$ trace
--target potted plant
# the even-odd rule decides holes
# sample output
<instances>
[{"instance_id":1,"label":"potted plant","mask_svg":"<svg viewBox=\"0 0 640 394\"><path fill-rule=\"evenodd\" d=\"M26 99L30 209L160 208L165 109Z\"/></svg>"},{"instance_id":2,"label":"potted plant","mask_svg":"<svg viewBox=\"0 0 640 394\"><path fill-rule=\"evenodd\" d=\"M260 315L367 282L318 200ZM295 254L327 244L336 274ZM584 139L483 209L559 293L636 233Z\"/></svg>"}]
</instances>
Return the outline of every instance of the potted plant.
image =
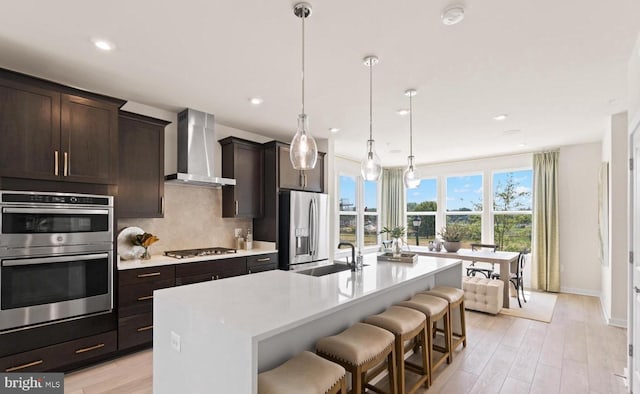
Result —
<instances>
[{"instance_id":1,"label":"potted plant","mask_svg":"<svg viewBox=\"0 0 640 394\"><path fill-rule=\"evenodd\" d=\"M402 238L405 234L405 227L401 226L390 228L385 226L379 234L387 234L393 238L392 251L395 257L401 255L401 248Z\"/></svg>"},{"instance_id":2,"label":"potted plant","mask_svg":"<svg viewBox=\"0 0 640 394\"><path fill-rule=\"evenodd\" d=\"M449 252L456 252L460 249L461 245L461 241L464 237L466 233L466 230L464 226L459 224L453 223L449 223L446 227L442 227L439 233L438 233L444 242L444 248Z\"/></svg>"}]
</instances>

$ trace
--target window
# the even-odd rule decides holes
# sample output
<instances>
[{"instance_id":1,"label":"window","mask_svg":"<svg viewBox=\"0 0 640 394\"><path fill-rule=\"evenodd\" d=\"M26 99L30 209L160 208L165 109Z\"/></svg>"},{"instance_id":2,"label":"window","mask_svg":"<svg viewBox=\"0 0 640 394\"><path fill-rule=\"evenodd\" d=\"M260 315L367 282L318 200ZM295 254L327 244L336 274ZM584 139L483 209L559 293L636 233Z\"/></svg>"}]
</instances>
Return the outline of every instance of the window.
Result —
<instances>
[{"instance_id":1,"label":"window","mask_svg":"<svg viewBox=\"0 0 640 394\"><path fill-rule=\"evenodd\" d=\"M446 177L446 224L455 223L463 225L466 231L466 236L462 241L462 247L469 248L471 243L477 242L481 241L483 198L483 182L482 175L471 175L467 176Z\"/></svg>"},{"instance_id":2,"label":"window","mask_svg":"<svg viewBox=\"0 0 640 394\"><path fill-rule=\"evenodd\" d=\"M340 242L350 242L355 244L357 239L357 215L356 192L356 177L344 175L339 175L339 232Z\"/></svg>"},{"instance_id":3,"label":"window","mask_svg":"<svg viewBox=\"0 0 640 394\"><path fill-rule=\"evenodd\" d=\"M520 251L531 248L532 214L532 169L518 171L502 172L497 172L493 174L493 220L494 242L500 250L509 251Z\"/></svg>"},{"instance_id":4,"label":"window","mask_svg":"<svg viewBox=\"0 0 640 394\"><path fill-rule=\"evenodd\" d=\"M365 181L364 182L364 221L363 232L364 230L363 245L366 246L377 245L378 243L378 190L378 182L374 181Z\"/></svg>"},{"instance_id":5,"label":"window","mask_svg":"<svg viewBox=\"0 0 640 394\"><path fill-rule=\"evenodd\" d=\"M407 243L410 245L427 245L429 241L434 241L436 234L437 193L437 179L422 179L418 187L414 189L406 189L406 202Z\"/></svg>"}]
</instances>

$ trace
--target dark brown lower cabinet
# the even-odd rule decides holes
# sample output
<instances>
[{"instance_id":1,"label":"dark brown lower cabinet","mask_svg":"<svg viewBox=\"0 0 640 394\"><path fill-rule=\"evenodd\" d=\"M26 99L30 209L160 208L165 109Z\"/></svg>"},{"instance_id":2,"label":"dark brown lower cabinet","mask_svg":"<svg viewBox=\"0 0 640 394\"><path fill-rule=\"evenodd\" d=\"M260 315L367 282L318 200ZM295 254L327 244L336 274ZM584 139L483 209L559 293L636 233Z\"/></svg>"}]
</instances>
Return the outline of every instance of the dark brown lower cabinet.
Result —
<instances>
[{"instance_id":1,"label":"dark brown lower cabinet","mask_svg":"<svg viewBox=\"0 0 640 394\"><path fill-rule=\"evenodd\" d=\"M161 288L173 287L175 283L175 266L168 266L152 267L119 271L118 302L118 350L122 350L136 346L151 343L152 339L152 329L153 291Z\"/></svg>"},{"instance_id":2,"label":"dark brown lower cabinet","mask_svg":"<svg viewBox=\"0 0 640 394\"><path fill-rule=\"evenodd\" d=\"M127 317L119 319L118 328L118 349L124 349L152 342L153 336L153 315L151 312Z\"/></svg>"},{"instance_id":3,"label":"dark brown lower cabinet","mask_svg":"<svg viewBox=\"0 0 640 394\"><path fill-rule=\"evenodd\" d=\"M1 358L0 359L0 371L5 372L16 372L51 371L64 370L64 367L91 360L98 357L107 355L117 350L117 331L111 331L105 333L79 339Z\"/></svg>"},{"instance_id":4,"label":"dark brown lower cabinet","mask_svg":"<svg viewBox=\"0 0 640 394\"><path fill-rule=\"evenodd\" d=\"M276 253L269 254L250 256L247 257L247 271L249 274L271 270L276 269L278 264L278 254Z\"/></svg>"},{"instance_id":5,"label":"dark brown lower cabinet","mask_svg":"<svg viewBox=\"0 0 640 394\"><path fill-rule=\"evenodd\" d=\"M176 265L176 286L206 281L215 280L236 276L243 275L247 273L246 257L229 258L185 264Z\"/></svg>"}]
</instances>

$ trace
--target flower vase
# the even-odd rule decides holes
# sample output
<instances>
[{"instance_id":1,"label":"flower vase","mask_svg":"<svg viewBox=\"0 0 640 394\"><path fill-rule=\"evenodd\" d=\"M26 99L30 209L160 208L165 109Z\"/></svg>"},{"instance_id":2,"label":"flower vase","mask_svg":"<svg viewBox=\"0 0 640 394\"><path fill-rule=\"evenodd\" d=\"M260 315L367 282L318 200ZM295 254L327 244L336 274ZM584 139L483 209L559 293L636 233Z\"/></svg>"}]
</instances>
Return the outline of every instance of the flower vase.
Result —
<instances>
[{"instance_id":1,"label":"flower vase","mask_svg":"<svg viewBox=\"0 0 640 394\"><path fill-rule=\"evenodd\" d=\"M141 259L145 260L149 260L151 257L151 256L148 250L148 247L144 247L144 252L141 257Z\"/></svg>"},{"instance_id":2,"label":"flower vase","mask_svg":"<svg viewBox=\"0 0 640 394\"><path fill-rule=\"evenodd\" d=\"M401 255L401 240L398 238L394 238L393 241L392 248L392 252L394 257L400 257Z\"/></svg>"}]
</instances>

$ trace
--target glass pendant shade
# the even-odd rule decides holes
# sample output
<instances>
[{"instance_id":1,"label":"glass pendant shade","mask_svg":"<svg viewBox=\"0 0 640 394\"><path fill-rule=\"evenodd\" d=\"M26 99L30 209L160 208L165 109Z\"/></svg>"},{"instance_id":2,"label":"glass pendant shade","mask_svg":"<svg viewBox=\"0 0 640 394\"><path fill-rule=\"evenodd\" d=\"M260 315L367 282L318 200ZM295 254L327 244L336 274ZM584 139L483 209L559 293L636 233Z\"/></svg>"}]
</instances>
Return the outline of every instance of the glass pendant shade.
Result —
<instances>
[{"instance_id":1,"label":"glass pendant shade","mask_svg":"<svg viewBox=\"0 0 640 394\"><path fill-rule=\"evenodd\" d=\"M418 187L420 183L420 175L414 164L414 157L409 155L408 165L407 169L403 172L403 179L405 187L409 189L413 189Z\"/></svg>"},{"instance_id":2,"label":"glass pendant shade","mask_svg":"<svg viewBox=\"0 0 640 394\"><path fill-rule=\"evenodd\" d=\"M300 114L298 117L298 129L292 140L290 147L290 160L295 170L310 170L314 168L316 164L318 153L316 142L315 140L308 131L308 118L306 114Z\"/></svg>"},{"instance_id":3,"label":"glass pendant shade","mask_svg":"<svg viewBox=\"0 0 640 394\"><path fill-rule=\"evenodd\" d=\"M381 174L382 170L381 162L379 157L375 151L374 144L374 140L367 140L367 152L365 157L361 163L361 172L364 179L368 181L374 181L378 180Z\"/></svg>"}]
</instances>

